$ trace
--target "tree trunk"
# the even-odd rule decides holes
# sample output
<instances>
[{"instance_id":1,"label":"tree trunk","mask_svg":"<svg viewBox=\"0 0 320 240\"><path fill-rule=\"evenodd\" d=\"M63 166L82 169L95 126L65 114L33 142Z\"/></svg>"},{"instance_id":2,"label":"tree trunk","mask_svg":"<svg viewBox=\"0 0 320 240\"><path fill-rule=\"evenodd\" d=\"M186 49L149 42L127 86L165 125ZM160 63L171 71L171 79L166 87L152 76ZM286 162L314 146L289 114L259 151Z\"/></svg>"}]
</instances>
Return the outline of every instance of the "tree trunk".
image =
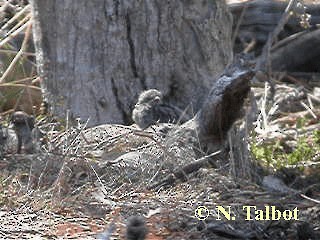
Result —
<instances>
[{"instance_id":1,"label":"tree trunk","mask_svg":"<svg viewBox=\"0 0 320 240\"><path fill-rule=\"evenodd\" d=\"M232 54L231 37L231 17L223 0L212 1L208 0L174 0L170 1L150 0L133 1L125 0L75 0L71 1L55 0L32 0L34 19L34 37L40 76L44 93L44 99L49 103L51 112L63 118L68 109L73 117L79 117L84 120L90 118L89 126L101 123L130 123L132 110L139 94L143 89L156 88L164 92L165 101L184 109L191 103L194 113L199 109L204 98L213 84L213 80L221 73L226 65L230 62Z\"/></svg>"}]
</instances>

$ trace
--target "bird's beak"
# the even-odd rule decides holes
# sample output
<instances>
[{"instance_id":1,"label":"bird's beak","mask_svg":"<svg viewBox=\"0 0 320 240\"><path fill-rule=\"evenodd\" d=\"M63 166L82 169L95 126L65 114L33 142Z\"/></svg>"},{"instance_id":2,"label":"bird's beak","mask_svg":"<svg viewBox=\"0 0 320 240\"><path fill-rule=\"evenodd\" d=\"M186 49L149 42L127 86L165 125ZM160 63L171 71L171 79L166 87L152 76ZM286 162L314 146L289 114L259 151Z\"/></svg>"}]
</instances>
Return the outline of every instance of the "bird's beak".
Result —
<instances>
[{"instance_id":1,"label":"bird's beak","mask_svg":"<svg viewBox=\"0 0 320 240\"><path fill-rule=\"evenodd\" d=\"M161 101L161 98L157 96L157 97L154 98L154 101L158 103L162 102Z\"/></svg>"}]
</instances>

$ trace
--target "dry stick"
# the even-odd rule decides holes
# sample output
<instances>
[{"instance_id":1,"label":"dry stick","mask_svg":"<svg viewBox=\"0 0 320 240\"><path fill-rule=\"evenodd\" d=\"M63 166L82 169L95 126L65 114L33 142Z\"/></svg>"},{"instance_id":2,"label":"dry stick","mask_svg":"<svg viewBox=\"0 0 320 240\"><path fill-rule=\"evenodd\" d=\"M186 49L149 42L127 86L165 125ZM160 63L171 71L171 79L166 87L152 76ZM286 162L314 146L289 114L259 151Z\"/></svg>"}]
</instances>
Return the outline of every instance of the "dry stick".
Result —
<instances>
[{"instance_id":1,"label":"dry stick","mask_svg":"<svg viewBox=\"0 0 320 240\"><path fill-rule=\"evenodd\" d=\"M307 32L309 31L306 30L304 31L302 31L291 35L279 41L272 46L271 50L273 50L281 47L288 44L289 43L297 39L301 36Z\"/></svg>"},{"instance_id":2,"label":"dry stick","mask_svg":"<svg viewBox=\"0 0 320 240\"><path fill-rule=\"evenodd\" d=\"M31 16L31 14L26 15L21 21L20 21L11 29L6 33L6 36L8 36L24 24L30 20Z\"/></svg>"},{"instance_id":3,"label":"dry stick","mask_svg":"<svg viewBox=\"0 0 320 240\"><path fill-rule=\"evenodd\" d=\"M0 80L1 86L1 87L5 86L14 87L26 87L31 89L40 90L42 89L40 87L26 84L20 84L10 83L12 82L8 83L1 83L1 82Z\"/></svg>"},{"instance_id":4,"label":"dry stick","mask_svg":"<svg viewBox=\"0 0 320 240\"><path fill-rule=\"evenodd\" d=\"M305 199L315 203L320 204L320 200L319 200L312 198L309 197L304 194L300 194L301 197Z\"/></svg>"},{"instance_id":5,"label":"dry stick","mask_svg":"<svg viewBox=\"0 0 320 240\"><path fill-rule=\"evenodd\" d=\"M19 12L12 17L6 24L1 27L1 30L3 30L7 28L8 28L8 26L14 23L14 21L18 20L22 14L23 14L30 9L30 5L28 5L25 7Z\"/></svg>"},{"instance_id":6,"label":"dry stick","mask_svg":"<svg viewBox=\"0 0 320 240\"><path fill-rule=\"evenodd\" d=\"M19 34L19 33L23 31L28 27L29 23L30 22L27 22L23 25L10 35L3 39L0 43L0 48L1 48L6 44L13 38Z\"/></svg>"},{"instance_id":7,"label":"dry stick","mask_svg":"<svg viewBox=\"0 0 320 240\"><path fill-rule=\"evenodd\" d=\"M276 38L283 29L285 25L288 21L291 15L291 13L290 12L293 7L293 6L297 5L298 0L290 0L287 7L286 7L285 11L280 20L278 24L271 35L270 37L269 35L268 41L270 46L273 44ZM269 51L271 50L269 49L268 49Z\"/></svg>"},{"instance_id":8,"label":"dry stick","mask_svg":"<svg viewBox=\"0 0 320 240\"><path fill-rule=\"evenodd\" d=\"M33 76L31 77L27 77L22 79L10 81L10 83L5 83L0 86L6 85L10 86L11 83L13 87L14 86L19 83L24 84L24 82L27 82L28 85L28 81L32 80L31 82L33 83L39 81L40 78L37 76ZM38 87L39 89L41 88L39 87ZM1 53L1 49L0 51Z\"/></svg>"},{"instance_id":9,"label":"dry stick","mask_svg":"<svg viewBox=\"0 0 320 240\"><path fill-rule=\"evenodd\" d=\"M257 63L255 70L257 71L260 70L265 70L267 71L269 77L270 76L272 72L270 60L270 55L271 47L275 40L279 34L283 29L285 25L288 21L290 17L291 13L290 12L293 7L293 6L297 5L297 0L290 0L278 24L272 33L270 33L267 41L264 47L263 48L261 56ZM274 92L274 87L268 76L268 78L265 79L270 83L271 87L271 91Z\"/></svg>"},{"instance_id":10,"label":"dry stick","mask_svg":"<svg viewBox=\"0 0 320 240\"><path fill-rule=\"evenodd\" d=\"M209 159L212 157L216 157L223 153L222 150L219 150L215 152L200 158L193 162L184 166L183 166L179 169L175 171L171 170L171 174L166 177L159 182L154 184L150 186L148 186L148 189L153 189L158 190L163 187L172 185L175 181L179 179L181 180L185 180L190 173L196 172L201 168L202 168L208 164L212 164L212 162L209 163Z\"/></svg>"},{"instance_id":11,"label":"dry stick","mask_svg":"<svg viewBox=\"0 0 320 240\"><path fill-rule=\"evenodd\" d=\"M296 78L296 77L289 75L285 73L285 76L280 79L280 81L285 78L290 81L294 83L294 84L298 84L302 86L306 89L310 91L313 89L313 88L308 85L308 84L301 80Z\"/></svg>"},{"instance_id":12,"label":"dry stick","mask_svg":"<svg viewBox=\"0 0 320 240\"><path fill-rule=\"evenodd\" d=\"M247 1L244 5L242 10L238 21L232 37L232 49L233 49L235 44L236 38L238 34L240 26L243 20L244 15L246 12L248 6L248 2Z\"/></svg>"},{"instance_id":13,"label":"dry stick","mask_svg":"<svg viewBox=\"0 0 320 240\"><path fill-rule=\"evenodd\" d=\"M269 58L271 47L275 40L279 34L283 29L285 25L288 21L290 17L291 13L290 12L293 7L293 6L297 5L297 1L299 0L290 0L287 7L286 7L285 11L282 16L278 24L272 33L270 33L266 44L264 47L263 52L264 52L263 55L266 54L268 58ZM267 58L266 60L268 60Z\"/></svg>"},{"instance_id":14,"label":"dry stick","mask_svg":"<svg viewBox=\"0 0 320 240\"><path fill-rule=\"evenodd\" d=\"M279 118L272 121L271 122L272 126L274 124L285 123L292 122L291 119L299 118L303 118L307 117L310 113L310 111L299 111L301 112L292 113L289 115L282 117ZM320 117L320 110L317 110L315 109L311 112L316 115L315 116L316 118Z\"/></svg>"},{"instance_id":15,"label":"dry stick","mask_svg":"<svg viewBox=\"0 0 320 240\"><path fill-rule=\"evenodd\" d=\"M317 101L315 102L320 103L320 98L316 96L315 96L312 94L308 93L308 98L310 98L310 100Z\"/></svg>"},{"instance_id":16,"label":"dry stick","mask_svg":"<svg viewBox=\"0 0 320 240\"><path fill-rule=\"evenodd\" d=\"M23 42L19 51L10 64L2 76L0 80L0 83L3 83L5 79L13 69L15 65L18 61L22 55L25 50L26 50L29 38L30 38L30 34L32 25L31 21L26 24L28 24L27 27L25 34L25 36Z\"/></svg>"},{"instance_id":17,"label":"dry stick","mask_svg":"<svg viewBox=\"0 0 320 240\"><path fill-rule=\"evenodd\" d=\"M19 52L15 50L10 50L0 49L0 53L11 54L16 54ZM36 54L34 53L28 52L24 52L23 55L30 56L36 56Z\"/></svg>"},{"instance_id":18,"label":"dry stick","mask_svg":"<svg viewBox=\"0 0 320 240\"><path fill-rule=\"evenodd\" d=\"M315 113L313 112L311 108L302 101L301 100L301 105L311 114L314 119L317 119L317 117Z\"/></svg>"}]
</instances>

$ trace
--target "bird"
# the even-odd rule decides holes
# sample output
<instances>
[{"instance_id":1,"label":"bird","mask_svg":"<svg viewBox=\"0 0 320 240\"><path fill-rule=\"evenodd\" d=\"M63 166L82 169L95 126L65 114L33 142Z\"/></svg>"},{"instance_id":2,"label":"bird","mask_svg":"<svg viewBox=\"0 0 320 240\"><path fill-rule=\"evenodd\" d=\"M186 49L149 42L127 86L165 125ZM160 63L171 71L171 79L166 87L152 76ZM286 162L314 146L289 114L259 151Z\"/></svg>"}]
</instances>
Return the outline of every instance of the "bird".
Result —
<instances>
[{"instance_id":1,"label":"bird","mask_svg":"<svg viewBox=\"0 0 320 240\"><path fill-rule=\"evenodd\" d=\"M132 119L141 129L145 129L154 124L158 122L161 123L175 123L179 121L185 121L185 116L183 116L183 111L178 108L168 104L163 103L163 94L159 90L155 89L151 89L143 91L140 95L137 102L132 112Z\"/></svg>"},{"instance_id":2,"label":"bird","mask_svg":"<svg viewBox=\"0 0 320 240\"><path fill-rule=\"evenodd\" d=\"M3 126L0 123L0 157L2 157L4 152L4 148L6 144L6 140L7 138L5 134Z\"/></svg>"},{"instance_id":3,"label":"bird","mask_svg":"<svg viewBox=\"0 0 320 240\"><path fill-rule=\"evenodd\" d=\"M12 154L17 153L18 147L18 138L16 132L12 129L1 125L0 130L0 155L2 158L3 154Z\"/></svg>"},{"instance_id":4,"label":"bird","mask_svg":"<svg viewBox=\"0 0 320 240\"><path fill-rule=\"evenodd\" d=\"M128 218L126 226L125 239L126 240L145 240L148 230L146 226L145 221L143 217L138 215L133 215ZM110 240L114 231L116 230L115 222L111 222L111 223L107 229L103 232L98 234L97 237L98 240Z\"/></svg>"},{"instance_id":5,"label":"bird","mask_svg":"<svg viewBox=\"0 0 320 240\"><path fill-rule=\"evenodd\" d=\"M33 137L34 121L34 117L29 115L26 113L22 111L17 111L12 114L10 121L13 126L14 127L12 127L16 134L18 140L17 153L21 153L23 151L27 153L32 153L33 151Z\"/></svg>"},{"instance_id":6,"label":"bird","mask_svg":"<svg viewBox=\"0 0 320 240\"><path fill-rule=\"evenodd\" d=\"M146 236L148 231L146 226L145 221L143 217L136 215L132 215L134 216L129 217L126 227L127 227L126 232L126 240L144 240Z\"/></svg>"}]
</instances>

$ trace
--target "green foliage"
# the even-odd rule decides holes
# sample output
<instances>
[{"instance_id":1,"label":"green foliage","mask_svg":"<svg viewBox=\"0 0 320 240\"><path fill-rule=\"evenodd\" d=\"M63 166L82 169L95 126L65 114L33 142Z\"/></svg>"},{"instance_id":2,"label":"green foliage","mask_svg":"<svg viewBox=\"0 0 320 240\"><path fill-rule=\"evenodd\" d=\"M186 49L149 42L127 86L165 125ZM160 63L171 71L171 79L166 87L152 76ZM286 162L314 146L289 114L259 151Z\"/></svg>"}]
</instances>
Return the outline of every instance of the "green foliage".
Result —
<instances>
[{"instance_id":1,"label":"green foliage","mask_svg":"<svg viewBox=\"0 0 320 240\"><path fill-rule=\"evenodd\" d=\"M314 150L311 145L307 142L307 138L306 137L302 137L298 140L297 145L297 146L295 149L292 153L287 154L287 160L289 165L293 165L297 164L302 161L306 161L310 160L315 153Z\"/></svg>"},{"instance_id":2,"label":"green foliage","mask_svg":"<svg viewBox=\"0 0 320 240\"><path fill-rule=\"evenodd\" d=\"M283 147L280 140L276 140L272 142L258 144L255 142L251 142L251 151L255 158L263 163L269 167L276 169L283 167L287 167L289 165L296 165L303 162L311 161L316 154L320 152L320 130L315 130L310 137L304 136L300 137L297 142L296 146L292 152L286 153L283 149Z\"/></svg>"},{"instance_id":3,"label":"green foliage","mask_svg":"<svg viewBox=\"0 0 320 240\"><path fill-rule=\"evenodd\" d=\"M313 138L314 136L314 140L316 144L320 145L320 130L315 130L314 133Z\"/></svg>"},{"instance_id":4,"label":"green foliage","mask_svg":"<svg viewBox=\"0 0 320 240\"><path fill-rule=\"evenodd\" d=\"M298 118L296 124L296 128L299 129L303 128L306 124L307 120L306 118Z\"/></svg>"}]
</instances>

